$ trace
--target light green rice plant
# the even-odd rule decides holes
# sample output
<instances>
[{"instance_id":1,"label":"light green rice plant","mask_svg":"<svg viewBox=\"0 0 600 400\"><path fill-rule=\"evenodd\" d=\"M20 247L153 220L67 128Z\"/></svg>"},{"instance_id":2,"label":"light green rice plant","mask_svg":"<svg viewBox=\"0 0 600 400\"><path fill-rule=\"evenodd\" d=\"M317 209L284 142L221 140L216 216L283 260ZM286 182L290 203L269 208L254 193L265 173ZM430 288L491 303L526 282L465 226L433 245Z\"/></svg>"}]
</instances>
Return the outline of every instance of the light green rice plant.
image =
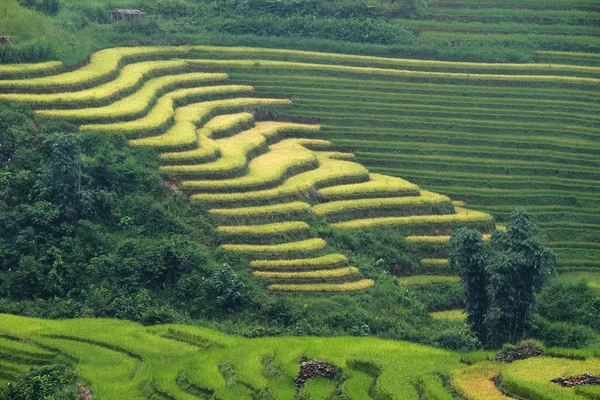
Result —
<instances>
[{"instance_id":1,"label":"light green rice plant","mask_svg":"<svg viewBox=\"0 0 600 400\"><path fill-rule=\"evenodd\" d=\"M342 266L347 265L348 259L343 254L329 254L314 258L293 259L287 260L254 260L250 262L250 266L254 268L267 269L308 269L323 268L333 266Z\"/></svg>"},{"instance_id":2,"label":"light green rice plant","mask_svg":"<svg viewBox=\"0 0 600 400\"><path fill-rule=\"evenodd\" d=\"M128 141L130 145L136 147L157 147L161 148L194 146L197 142L196 131L196 125L202 123L216 113L242 109L246 107L267 106L283 106L291 104L289 100L254 98L233 98L235 99L216 100L192 104L176 109L174 118L175 123L165 134ZM138 125L126 126L133 131L139 131L145 122L149 125L148 129L157 129L168 122L171 117L167 117L163 110L159 110L160 117L154 121L152 117ZM248 86L233 86L228 89L224 86L220 86L221 89L216 89L215 94L235 93L250 90ZM209 94L205 91L204 95Z\"/></svg>"},{"instance_id":3,"label":"light green rice plant","mask_svg":"<svg viewBox=\"0 0 600 400\"><path fill-rule=\"evenodd\" d=\"M264 216L278 214L284 214L296 212L308 211L310 209L310 205L304 202L298 201L294 202L271 205L237 208L215 209L210 209L209 213L214 216L231 217L235 217Z\"/></svg>"},{"instance_id":4,"label":"light green rice plant","mask_svg":"<svg viewBox=\"0 0 600 400\"><path fill-rule=\"evenodd\" d=\"M269 147L269 152L253 159L248 165L248 169L247 174L237 178L224 179L220 180L202 180L186 181L182 182L181 187L187 189L207 191L228 191L237 192L249 190L255 187L274 185L292 171L302 168L306 169L314 166L317 162L316 156L293 139L286 139Z\"/></svg>"},{"instance_id":5,"label":"light green rice plant","mask_svg":"<svg viewBox=\"0 0 600 400\"><path fill-rule=\"evenodd\" d=\"M335 200L340 200L364 197L395 195L416 195L420 192L418 186L403 179L390 176L373 173L369 175L369 180L365 182L355 184L339 185L325 188L318 190L319 194L328 199Z\"/></svg>"},{"instance_id":6,"label":"light green rice plant","mask_svg":"<svg viewBox=\"0 0 600 400\"><path fill-rule=\"evenodd\" d=\"M505 400L510 398L502 393L495 385L493 381L501 372L502 366L496 363L486 362L488 363L479 363L462 369L456 370L451 374L451 384L454 390L463 398L469 400Z\"/></svg>"},{"instance_id":7,"label":"light green rice plant","mask_svg":"<svg viewBox=\"0 0 600 400\"><path fill-rule=\"evenodd\" d=\"M374 281L370 279L363 279L358 281L335 284L331 283L317 284L273 284L268 287L269 290L275 292L296 292L301 293L314 292L318 293L320 292L327 293L350 292L368 289L369 288L374 285Z\"/></svg>"},{"instance_id":8,"label":"light green rice plant","mask_svg":"<svg viewBox=\"0 0 600 400\"><path fill-rule=\"evenodd\" d=\"M321 250L326 246L326 242L320 238L313 238L304 240L273 245L262 245L240 244L224 244L219 247L225 251L247 253L254 253L263 254L261 253L281 254L301 252L309 252Z\"/></svg>"},{"instance_id":9,"label":"light green rice plant","mask_svg":"<svg viewBox=\"0 0 600 400\"><path fill-rule=\"evenodd\" d=\"M402 286L418 286L436 284L441 284L456 283L460 282L460 277L456 276L438 275L414 275L416 276L402 277L398 278L398 283Z\"/></svg>"},{"instance_id":10,"label":"light green rice plant","mask_svg":"<svg viewBox=\"0 0 600 400\"><path fill-rule=\"evenodd\" d=\"M283 135L293 133L312 133L317 132L321 129L320 125L305 124L288 122L272 121L264 121L256 123L256 127L260 130L261 134L268 139L272 139L279 135Z\"/></svg>"},{"instance_id":11,"label":"light green rice plant","mask_svg":"<svg viewBox=\"0 0 600 400\"><path fill-rule=\"evenodd\" d=\"M230 235L252 235L256 236L278 234L307 230L311 228L307 223L300 221L287 221L285 222L281 222L259 225L224 226L217 227L217 231Z\"/></svg>"},{"instance_id":12,"label":"light green rice plant","mask_svg":"<svg viewBox=\"0 0 600 400\"><path fill-rule=\"evenodd\" d=\"M573 388L567 388L551 382L551 379L559 377L577 375L588 372L594 375L600 374L600 361L596 358L592 358L585 360L574 360L544 357L535 357L508 364L502 370L502 379L501 388L506 391L512 396L526 398L541 398L551 400L571 400L582 399L583 397L574 392Z\"/></svg>"},{"instance_id":13,"label":"light green rice plant","mask_svg":"<svg viewBox=\"0 0 600 400\"><path fill-rule=\"evenodd\" d=\"M0 94L0 100L31 103L37 106L52 105L58 105L68 103L88 102L99 101L112 98L122 92L134 88L143 80L146 75L166 70L175 70L183 68L186 64L184 60L173 60L169 61L151 61L136 63L125 66L114 80L92 88L80 91L45 94L16 94L12 93L6 94Z\"/></svg>"},{"instance_id":14,"label":"light green rice plant","mask_svg":"<svg viewBox=\"0 0 600 400\"><path fill-rule=\"evenodd\" d=\"M107 120L122 119L141 114L151 106L159 93L179 85L200 84L211 82L225 80L228 74L195 72L176 75L170 75L158 77L146 81L140 89L134 93L109 105L102 107L53 110L37 110L36 114L41 115L46 117L82 120L107 119Z\"/></svg>"},{"instance_id":15,"label":"light green rice plant","mask_svg":"<svg viewBox=\"0 0 600 400\"><path fill-rule=\"evenodd\" d=\"M279 280L288 279L292 280L297 279L332 279L343 278L358 274L359 272L357 268L353 267L347 267L343 268L322 270L302 271L285 272L279 271L255 271L251 274L255 277L265 279L275 279Z\"/></svg>"},{"instance_id":16,"label":"light green rice plant","mask_svg":"<svg viewBox=\"0 0 600 400\"><path fill-rule=\"evenodd\" d=\"M447 235L442 235L428 236L409 236L405 237L405 240L410 243L419 244L444 244L448 242L451 236ZM488 240L491 238L491 234L483 234L482 237L483 240Z\"/></svg>"},{"instance_id":17,"label":"light green rice plant","mask_svg":"<svg viewBox=\"0 0 600 400\"><path fill-rule=\"evenodd\" d=\"M188 98L207 97L224 94L235 94L253 91L252 86L234 85L221 85L219 86L195 87L175 90L164 95L159 98L153 108L143 117L132 121L118 122L103 124L92 124L82 125L80 129L85 130L114 131L130 133L149 131L153 131L163 126L173 119L176 105L176 101ZM190 106L176 109L190 110Z\"/></svg>"},{"instance_id":18,"label":"light green rice plant","mask_svg":"<svg viewBox=\"0 0 600 400\"><path fill-rule=\"evenodd\" d=\"M400 217L389 217L375 218L359 219L331 224L332 227L345 230L362 229L379 227L400 226L406 226L424 224L453 224L473 222L493 222L493 217L487 213L471 210L463 209L456 206L456 214L418 216Z\"/></svg>"}]
</instances>

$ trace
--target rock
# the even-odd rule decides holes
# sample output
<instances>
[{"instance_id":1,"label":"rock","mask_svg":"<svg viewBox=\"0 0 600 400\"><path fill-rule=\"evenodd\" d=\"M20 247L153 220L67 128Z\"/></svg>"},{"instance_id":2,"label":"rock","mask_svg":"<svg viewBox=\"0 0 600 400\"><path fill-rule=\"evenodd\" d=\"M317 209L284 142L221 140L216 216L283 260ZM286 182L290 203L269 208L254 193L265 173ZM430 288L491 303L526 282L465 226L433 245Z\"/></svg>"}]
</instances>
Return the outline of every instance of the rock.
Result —
<instances>
[{"instance_id":1,"label":"rock","mask_svg":"<svg viewBox=\"0 0 600 400\"><path fill-rule=\"evenodd\" d=\"M298 388L302 388L308 380L308 379L316 377L327 378L331 378L335 375L337 371L337 367L320 360L310 360L301 363L299 372L295 380L295 383Z\"/></svg>"},{"instance_id":2,"label":"rock","mask_svg":"<svg viewBox=\"0 0 600 400\"><path fill-rule=\"evenodd\" d=\"M551 382L559 384L564 387L571 387L581 385L600 385L600 376L595 376L588 372L575 376L565 377L560 377L552 379Z\"/></svg>"},{"instance_id":3,"label":"rock","mask_svg":"<svg viewBox=\"0 0 600 400\"><path fill-rule=\"evenodd\" d=\"M528 343L515 348L504 350L496 354L493 358L494 361L510 363L517 360L521 360L542 355L544 351L534 344Z\"/></svg>"}]
</instances>

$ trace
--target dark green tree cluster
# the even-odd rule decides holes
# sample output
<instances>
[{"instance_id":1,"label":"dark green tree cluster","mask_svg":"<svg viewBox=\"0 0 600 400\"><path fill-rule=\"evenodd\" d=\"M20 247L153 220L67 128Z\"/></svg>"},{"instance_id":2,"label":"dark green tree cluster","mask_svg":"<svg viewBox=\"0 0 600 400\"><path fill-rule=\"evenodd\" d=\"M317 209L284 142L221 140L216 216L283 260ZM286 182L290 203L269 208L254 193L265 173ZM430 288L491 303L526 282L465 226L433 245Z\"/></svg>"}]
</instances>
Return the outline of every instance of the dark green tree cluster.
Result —
<instances>
[{"instance_id":1,"label":"dark green tree cluster","mask_svg":"<svg viewBox=\"0 0 600 400\"><path fill-rule=\"evenodd\" d=\"M493 234L489 243L484 242L480 233L471 229L463 228L454 232L450 240L450 262L459 269L465 285L465 294L467 321L482 343L489 347L495 348L505 343L515 343L524 338L526 332L532 328L533 317L536 295L543 287L551 273L556 260L556 255L537 238L537 228L523 209L515 209L512 214L506 232L499 231Z\"/></svg>"},{"instance_id":2,"label":"dark green tree cluster","mask_svg":"<svg viewBox=\"0 0 600 400\"><path fill-rule=\"evenodd\" d=\"M4 391L0 390L0 400L40 400L44 399L63 400L76 400L81 398L78 394L78 389L76 385L77 376L70 366L63 364L54 364L46 366L33 368L27 373L23 375L14 383L10 383Z\"/></svg>"}]
</instances>

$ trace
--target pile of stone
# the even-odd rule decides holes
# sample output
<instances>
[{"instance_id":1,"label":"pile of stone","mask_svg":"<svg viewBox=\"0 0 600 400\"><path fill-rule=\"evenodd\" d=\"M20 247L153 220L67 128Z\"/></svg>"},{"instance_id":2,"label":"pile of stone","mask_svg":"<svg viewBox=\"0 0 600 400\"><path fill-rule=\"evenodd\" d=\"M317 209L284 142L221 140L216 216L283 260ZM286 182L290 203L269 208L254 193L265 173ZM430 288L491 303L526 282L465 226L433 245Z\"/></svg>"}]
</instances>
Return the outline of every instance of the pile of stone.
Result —
<instances>
[{"instance_id":1,"label":"pile of stone","mask_svg":"<svg viewBox=\"0 0 600 400\"><path fill-rule=\"evenodd\" d=\"M526 343L516 348L504 350L496 354L493 358L494 361L509 363L517 360L521 360L542 355L543 354L543 350L534 344L530 343Z\"/></svg>"},{"instance_id":2,"label":"pile of stone","mask_svg":"<svg viewBox=\"0 0 600 400\"><path fill-rule=\"evenodd\" d=\"M302 388L309 379L317 377L326 378L331 378L335 375L337 371L337 367L320 360L310 360L301 363L299 372L295 380L295 383L298 388Z\"/></svg>"},{"instance_id":3,"label":"pile of stone","mask_svg":"<svg viewBox=\"0 0 600 400\"><path fill-rule=\"evenodd\" d=\"M557 383L565 387L571 387L581 385L600 385L600 376L596 376L586 372L582 374L574 376L566 377L560 377L552 379L551 382Z\"/></svg>"}]
</instances>

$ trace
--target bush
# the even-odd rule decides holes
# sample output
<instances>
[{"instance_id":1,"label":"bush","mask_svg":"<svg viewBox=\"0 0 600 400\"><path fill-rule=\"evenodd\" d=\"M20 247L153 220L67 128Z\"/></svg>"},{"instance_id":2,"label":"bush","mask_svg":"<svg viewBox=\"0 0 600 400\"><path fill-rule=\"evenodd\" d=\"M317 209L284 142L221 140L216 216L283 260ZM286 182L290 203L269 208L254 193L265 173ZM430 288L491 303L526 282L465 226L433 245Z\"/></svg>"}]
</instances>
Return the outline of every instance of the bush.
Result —
<instances>
[{"instance_id":1,"label":"bush","mask_svg":"<svg viewBox=\"0 0 600 400\"><path fill-rule=\"evenodd\" d=\"M68 366L64 364L54 364L48 366L32 368L28 373L20 377L15 384L10 384L5 392L0 394L0 400L37 400L42 399L65 400L75 400L77 395L76 380L76 376L73 370Z\"/></svg>"},{"instance_id":2,"label":"bush","mask_svg":"<svg viewBox=\"0 0 600 400\"><path fill-rule=\"evenodd\" d=\"M586 346L587 343L595 337L594 331L589 328L584 326L560 322L551 322L539 316L534 319L535 329L534 327L531 333L533 337L543 341L546 347L569 347L580 348Z\"/></svg>"}]
</instances>

